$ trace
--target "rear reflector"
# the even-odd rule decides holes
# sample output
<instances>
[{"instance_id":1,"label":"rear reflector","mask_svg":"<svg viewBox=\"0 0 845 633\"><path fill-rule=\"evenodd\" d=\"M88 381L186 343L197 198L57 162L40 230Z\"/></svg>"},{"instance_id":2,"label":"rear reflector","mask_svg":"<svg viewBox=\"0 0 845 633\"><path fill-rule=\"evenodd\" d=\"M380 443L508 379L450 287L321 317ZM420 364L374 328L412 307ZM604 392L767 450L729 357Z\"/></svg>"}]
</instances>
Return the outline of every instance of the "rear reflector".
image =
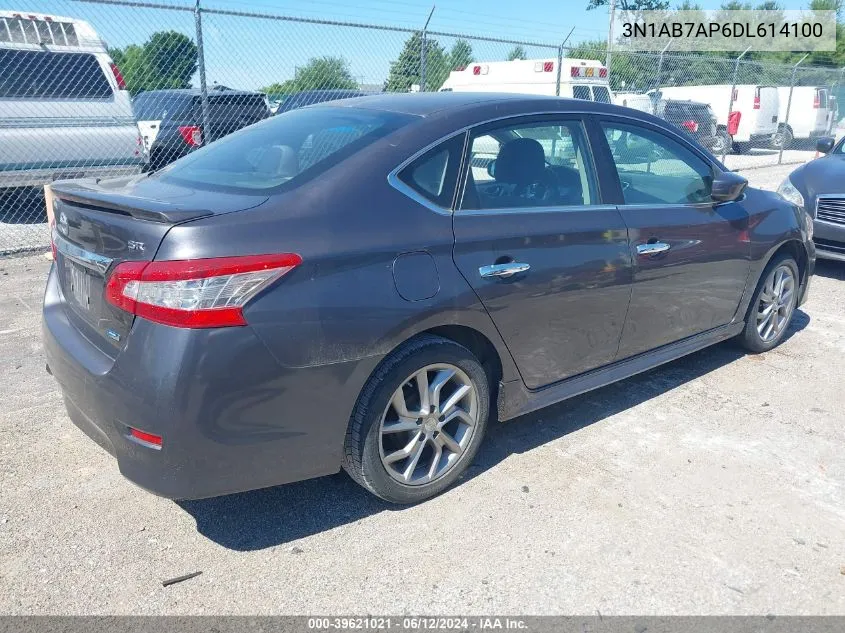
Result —
<instances>
[{"instance_id":1,"label":"rear reflector","mask_svg":"<svg viewBox=\"0 0 845 633\"><path fill-rule=\"evenodd\" d=\"M246 325L242 309L258 292L303 262L298 254L280 254L189 260L120 263L108 278L105 291L106 300L117 308L151 321L176 327L193 328L208 328Z\"/></svg>"},{"instance_id":2,"label":"rear reflector","mask_svg":"<svg viewBox=\"0 0 845 633\"><path fill-rule=\"evenodd\" d=\"M129 432L132 437L142 442L150 445L154 448L161 448L162 444L162 437L133 428L129 426Z\"/></svg>"},{"instance_id":3,"label":"rear reflector","mask_svg":"<svg viewBox=\"0 0 845 633\"><path fill-rule=\"evenodd\" d=\"M203 141L201 128L198 126L179 126L178 130L183 139L189 146L196 147L201 146Z\"/></svg>"},{"instance_id":4,"label":"rear reflector","mask_svg":"<svg viewBox=\"0 0 845 633\"><path fill-rule=\"evenodd\" d=\"M819 109L821 104L821 100L820 97L819 92L817 89L814 94L813 109Z\"/></svg>"}]
</instances>

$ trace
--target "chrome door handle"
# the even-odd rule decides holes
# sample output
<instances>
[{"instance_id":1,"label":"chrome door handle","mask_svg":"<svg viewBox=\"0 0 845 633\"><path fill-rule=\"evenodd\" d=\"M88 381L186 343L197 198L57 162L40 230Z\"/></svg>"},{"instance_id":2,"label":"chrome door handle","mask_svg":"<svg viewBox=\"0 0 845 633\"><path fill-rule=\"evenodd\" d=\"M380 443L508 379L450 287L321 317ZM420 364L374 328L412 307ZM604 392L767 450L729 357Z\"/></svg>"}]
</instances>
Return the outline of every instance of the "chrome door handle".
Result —
<instances>
[{"instance_id":1,"label":"chrome door handle","mask_svg":"<svg viewBox=\"0 0 845 633\"><path fill-rule=\"evenodd\" d=\"M479 267L479 273L482 278L507 278L519 273L530 270L530 265L525 263L508 262L510 263L496 264Z\"/></svg>"},{"instance_id":2,"label":"chrome door handle","mask_svg":"<svg viewBox=\"0 0 845 633\"><path fill-rule=\"evenodd\" d=\"M636 248L638 255L655 255L669 251L671 247L670 245L662 242L656 242L654 243L639 244Z\"/></svg>"}]
</instances>

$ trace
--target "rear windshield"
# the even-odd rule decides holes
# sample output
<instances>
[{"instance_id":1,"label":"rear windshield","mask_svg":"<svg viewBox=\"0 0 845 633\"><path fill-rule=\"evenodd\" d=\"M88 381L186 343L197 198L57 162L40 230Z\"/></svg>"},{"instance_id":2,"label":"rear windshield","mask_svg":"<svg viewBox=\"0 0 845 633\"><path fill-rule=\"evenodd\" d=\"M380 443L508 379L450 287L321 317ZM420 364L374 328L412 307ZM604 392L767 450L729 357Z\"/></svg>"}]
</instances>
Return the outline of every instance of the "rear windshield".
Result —
<instances>
[{"instance_id":1,"label":"rear windshield","mask_svg":"<svg viewBox=\"0 0 845 633\"><path fill-rule=\"evenodd\" d=\"M212 118L229 119L246 116L262 118L267 115L269 111L263 94L249 94L219 95L209 94L209 113ZM196 101L199 105L199 97Z\"/></svg>"},{"instance_id":2,"label":"rear windshield","mask_svg":"<svg viewBox=\"0 0 845 633\"><path fill-rule=\"evenodd\" d=\"M673 115L710 120L710 108L705 104L677 103L667 102L666 112L667 116Z\"/></svg>"},{"instance_id":3,"label":"rear windshield","mask_svg":"<svg viewBox=\"0 0 845 633\"><path fill-rule=\"evenodd\" d=\"M165 93L140 93L133 101L133 109L137 120L144 121L160 121L169 118L189 116L192 111L192 97L183 95L169 95Z\"/></svg>"},{"instance_id":4,"label":"rear windshield","mask_svg":"<svg viewBox=\"0 0 845 633\"><path fill-rule=\"evenodd\" d=\"M112 88L95 56L91 54L0 49L0 98L59 99L104 99L112 97Z\"/></svg>"},{"instance_id":5,"label":"rear windshield","mask_svg":"<svg viewBox=\"0 0 845 633\"><path fill-rule=\"evenodd\" d=\"M163 181L206 189L239 192L269 192L294 187L316 176L382 137L414 120L413 116L388 112L361 110L326 106L292 111L269 119L230 135L177 161L160 173Z\"/></svg>"},{"instance_id":6,"label":"rear windshield","mask_svg":"<svg viewBox=\"0 0 845 633\"><path fill-rule=\"evenodd\" d=\"M611 103L611 100L608 88L598 86L593 88L594 99L596 102L607 103Z\"/></svg>"}]
</instances>

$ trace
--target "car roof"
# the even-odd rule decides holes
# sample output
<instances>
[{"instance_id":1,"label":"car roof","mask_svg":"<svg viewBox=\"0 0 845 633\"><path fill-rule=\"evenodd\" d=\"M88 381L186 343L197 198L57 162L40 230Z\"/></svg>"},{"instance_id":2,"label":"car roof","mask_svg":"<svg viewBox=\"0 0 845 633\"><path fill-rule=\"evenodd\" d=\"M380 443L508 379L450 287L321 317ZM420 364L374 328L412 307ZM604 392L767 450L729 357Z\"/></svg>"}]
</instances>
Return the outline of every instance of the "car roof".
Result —
<instances>
[{"instance_id":1,"label":"car roof","mask_svg":"<svg viewBox=\"0 0 845 633\"><path fill-rule=\"evenodd\" d=\"M590 101L551 96L507 93L457 92L432 92L430 93L385 93L332 102L331 106L359 108L388 111L426 117L447 110L464 109L486 105L493 106L506 103L523 103L528 111L534 107L541 108L551 103L555 105L555 110L563 111L567 110L566 103L571 104L571 110L582 110L587 103L597 111L612 111L616 106Z\"/></svg>"}]
</instances>

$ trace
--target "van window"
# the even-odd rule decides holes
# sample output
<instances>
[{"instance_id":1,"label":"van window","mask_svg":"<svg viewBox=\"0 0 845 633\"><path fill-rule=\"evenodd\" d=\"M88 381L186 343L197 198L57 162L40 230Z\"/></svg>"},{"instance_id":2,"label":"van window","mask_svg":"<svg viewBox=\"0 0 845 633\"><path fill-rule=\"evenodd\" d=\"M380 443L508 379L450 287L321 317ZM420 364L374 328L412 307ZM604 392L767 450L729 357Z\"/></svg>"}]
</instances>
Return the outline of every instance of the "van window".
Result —
<instances>
[{"instance_id":1,"label":"van window","mask_svg":"<svg viewBox=\"0 0 845 633\"><path fill-rule=\"evenodd\" d=\"M580 85L576 85L572 87L573 93L573 97L577 99L587 100L591 100L589 86Z\"/></svg>"},{"instance_id":2,"label":"van window","mask_svg":"<svg viewBox=\"0 0 845 633\"><path fill-rule=\"evenodd\" d=\"M607 87L601 86L593 86L593 93L594 101L602 103L611 103L609 91Z\"/></svg>"},{"instance_id":3,"label":"van window","mask_svg":"<svg viewBox=\"0 0 845 633\"><path fill-rule=\"evenodd\" d=\"M113 94L111 86L94 55L82 53L58 53L42 51L27 51L0 49L0 98L47 99L104 99L111 98Z\"/></svg>"},{"instance_id":4,"label":"van window","mask_svg":"<svg viewBox=\"0 0 845 633\"><path fill-rule=\"evenodd\" d=\"M292 188L312 178L416 118L410 115L324 106L296 110L282 116L274 117L229 135L178 160L159 173L163 181L212 190L265 193Z\"/></svg>"}]
</instances>

